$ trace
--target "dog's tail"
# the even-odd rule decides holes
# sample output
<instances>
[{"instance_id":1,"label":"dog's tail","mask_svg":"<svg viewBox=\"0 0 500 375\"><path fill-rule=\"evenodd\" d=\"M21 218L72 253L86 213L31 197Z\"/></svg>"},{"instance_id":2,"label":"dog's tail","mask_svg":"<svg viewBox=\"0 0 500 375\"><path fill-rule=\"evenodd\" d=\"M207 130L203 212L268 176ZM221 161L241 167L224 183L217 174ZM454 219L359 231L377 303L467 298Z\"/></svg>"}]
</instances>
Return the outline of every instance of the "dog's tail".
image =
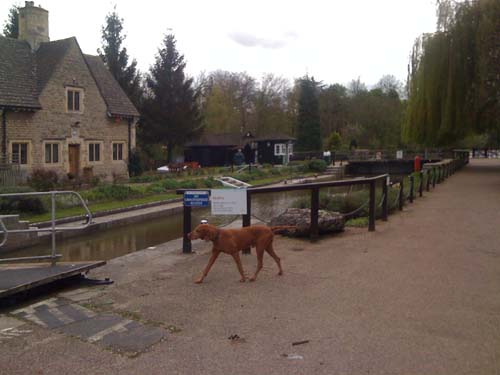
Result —
<instances>
[{"instance_id":1,"label":"dog's tail","mask_svg":"<svg viewBox=\"0 0 500 375\"><path fill-rule=\"evenodd\" d=\"M295 225L289 226L283 225L285 226L271 226L270 228L273 233L281 233L286 231L290 231L294 232L297 228Z\"/></svg>"}]
</instances>

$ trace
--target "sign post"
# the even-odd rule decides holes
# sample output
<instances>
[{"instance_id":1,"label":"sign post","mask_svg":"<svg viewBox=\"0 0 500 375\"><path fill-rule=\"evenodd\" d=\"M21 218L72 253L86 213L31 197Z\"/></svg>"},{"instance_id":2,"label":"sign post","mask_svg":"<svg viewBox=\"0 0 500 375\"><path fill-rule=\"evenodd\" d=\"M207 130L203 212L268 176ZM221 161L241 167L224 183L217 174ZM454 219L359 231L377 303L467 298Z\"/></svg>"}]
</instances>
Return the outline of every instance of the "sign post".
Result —
<instances>
[{"instance_id":1,"label":"sign post","mask_svg":"<svg viewBox=\"0 0 500 375\"><path fill-rule=\"evenodd\" d=\"M185 191L184 194L183 209L184 209L183 232L183 253L191 253L192 249L190 240L188 237L188 233L190 233L192 228L191 217L191 207L207 207L209 203L209 191Z\"/></svg>"},{"instance_id":2,"label":"sign post","mask_svg":"<svg viewBox=\"0 0 500 375\"><path fill-rule=\"evenodd\" d=\"M246 189L211 189L211 215L247 215L247 193Z\"/></svg>"}]
</instances>

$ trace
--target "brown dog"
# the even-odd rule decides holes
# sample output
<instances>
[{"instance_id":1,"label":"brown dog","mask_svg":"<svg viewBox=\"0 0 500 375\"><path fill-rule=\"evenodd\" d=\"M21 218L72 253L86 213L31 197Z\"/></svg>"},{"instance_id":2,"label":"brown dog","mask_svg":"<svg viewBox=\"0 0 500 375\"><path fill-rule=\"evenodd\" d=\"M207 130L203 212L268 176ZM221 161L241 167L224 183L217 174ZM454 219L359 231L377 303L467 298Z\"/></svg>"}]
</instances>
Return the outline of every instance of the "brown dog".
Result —
<instances>
[{"instance_id":1,"label":"brown dog","mask_svg":"<svg viewBox=\"0 0 500 375\"><path fill-rule=\"evenodd\" d=\"M283 274L280 259L273 250L272 243L275 231L292 228L283 226L275 227L269 227L261 225L250 226L237 229L221 229L209 224L199 224L192 232L188 234L188 239L200 239L210 241L213 243L212 253L208 263L202 274L194 283L202 283L217 258L221 252L231 255L235 261L241 276L240 282L244 282L246 278L238 251L251 247L255 247L258 261L256 270L254 274L249 280L255 281L259 272L262 268L263 264L263 257L265 250L274 259L278 266L279 270L278 276Z\"/></svg>"}]
</instances>

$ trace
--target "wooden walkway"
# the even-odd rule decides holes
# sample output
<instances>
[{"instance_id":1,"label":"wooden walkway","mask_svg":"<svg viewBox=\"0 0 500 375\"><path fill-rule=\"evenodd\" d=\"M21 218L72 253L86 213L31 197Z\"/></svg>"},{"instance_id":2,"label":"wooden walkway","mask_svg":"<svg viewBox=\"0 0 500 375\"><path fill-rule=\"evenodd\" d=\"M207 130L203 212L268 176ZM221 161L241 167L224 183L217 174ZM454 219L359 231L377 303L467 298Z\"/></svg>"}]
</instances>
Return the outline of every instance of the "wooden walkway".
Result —
<instances>
[{"instance_id":1,"label":"wooden walkway","mask_svg":"<svg viewBox=\"0 0 500 375\"><path fill-rule=\"evenodd\" d=\"M27 264L8 264L0 266L0 299L21 292L46 284L59 280L68 278L86 272L91 269L102 266L107 262L101 261L96 262L84 262L58 263L55 265L45 263Z\"/></svg>"}]
</instances>

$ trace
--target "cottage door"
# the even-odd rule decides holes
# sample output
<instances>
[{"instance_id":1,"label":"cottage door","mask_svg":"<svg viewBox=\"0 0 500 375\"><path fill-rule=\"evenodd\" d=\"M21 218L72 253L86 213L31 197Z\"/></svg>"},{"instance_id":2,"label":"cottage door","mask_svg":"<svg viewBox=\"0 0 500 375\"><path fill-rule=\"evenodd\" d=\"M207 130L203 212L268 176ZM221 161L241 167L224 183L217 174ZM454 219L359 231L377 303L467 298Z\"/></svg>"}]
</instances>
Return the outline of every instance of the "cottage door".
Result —
<instances>
[{"instance_id":1,"label":"cottage door","mask_svg":"<svg viewBox=\"0 0 500 375\"><path fill-rule=\"evenodd\" d=\"M69 173L75 177L79 175L80 150L80 145L76 144L71 144L73 145L69 145Z\"/></svg>"}]
</instances>

